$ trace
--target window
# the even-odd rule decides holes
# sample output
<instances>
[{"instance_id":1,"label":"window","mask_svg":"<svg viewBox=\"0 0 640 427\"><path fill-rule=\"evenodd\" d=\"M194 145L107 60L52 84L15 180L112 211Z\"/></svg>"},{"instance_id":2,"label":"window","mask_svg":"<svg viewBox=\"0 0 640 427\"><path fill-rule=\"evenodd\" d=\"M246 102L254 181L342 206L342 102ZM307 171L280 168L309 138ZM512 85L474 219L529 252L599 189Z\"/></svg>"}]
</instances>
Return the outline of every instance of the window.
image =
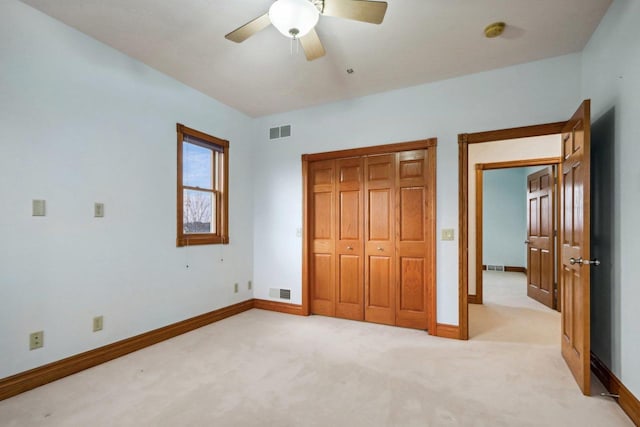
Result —
<instances>
[{"instance_id":1,"label":"window","mask_svg":"<svg viewBox=\"0 0 640 427\"><path fill-rule=\"evenodd\" d=\"M228 244L228 158L229 142L203 133L177 123L177 246L182 246L206 244Z\"/></svg>"}]
</instances>

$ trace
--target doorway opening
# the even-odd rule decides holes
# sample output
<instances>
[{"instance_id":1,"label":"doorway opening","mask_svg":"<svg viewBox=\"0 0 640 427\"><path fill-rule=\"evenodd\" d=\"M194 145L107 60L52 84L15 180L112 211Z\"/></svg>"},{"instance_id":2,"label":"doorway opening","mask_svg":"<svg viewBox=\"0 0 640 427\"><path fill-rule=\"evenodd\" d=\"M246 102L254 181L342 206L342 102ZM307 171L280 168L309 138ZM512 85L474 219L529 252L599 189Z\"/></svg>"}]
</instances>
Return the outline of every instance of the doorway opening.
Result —
<instances>
[{"instance_id":1,"label":"doorway opening","mask_svg":"<svg viewBox=\"0 0 640 427\"><path fill-rule=\"evenodd\" d=\"M470 289L475 293L475 262L468 262L475 259L475 232L470 232L469 228L475 225L475 214L469 214L476 206L469 202L471 191L475 198L475 185L468 185L475 174L469 172L471 147L485 143L494 148L507 140L554 135L561 135L559 174L560 212L558 249L560 261L559 275L561 310L561 353L582 392L588 396L590 391L590 267L599 265L599 260L591 258L590 248L591 230L590 198L591 194L591 134L590 101L585 99L567 121L547 124L459 135L459 228L460 232L459 247L459 326L461 339L469 339L468 305ZM502 150L503 155L510 156L501 161L515 160L514 151ZM519 146L524 150L535 149L538 144L527 144ZM523 150L516 151L523 155ZM541 156L532 155L534 159Z\"/></svg>"},{"instance_id":2,"label":"doorway opening","mask_svg":"<svg viewBox=\"0 0 640 427\"><path fill-rule=\"evenodd\" d=\"M558 192L556 188L560 157L475 164L475 247L475 294L469 296L469 334L472 339L558 345L560 326L558 298L558 272L557 244ZM560 149L560 135L556 135L557 144L556 151Z\"/></svg>"}]
</instances>

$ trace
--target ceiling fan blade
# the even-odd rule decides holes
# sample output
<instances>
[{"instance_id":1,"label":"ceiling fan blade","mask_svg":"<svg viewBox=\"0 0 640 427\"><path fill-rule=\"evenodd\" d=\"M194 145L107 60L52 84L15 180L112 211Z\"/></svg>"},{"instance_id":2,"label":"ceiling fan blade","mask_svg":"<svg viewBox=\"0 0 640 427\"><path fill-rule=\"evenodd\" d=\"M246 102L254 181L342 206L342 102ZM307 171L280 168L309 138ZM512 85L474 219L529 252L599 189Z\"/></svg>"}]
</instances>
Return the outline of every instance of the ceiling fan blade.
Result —
<instances>
[{"instance_id":1,"label":"ceiling fan blade","mask_svg":"<svg viewBox=\"0 0 640 427\"><path fill-rule=\"evenodd\" d=\"M308 33L299 39L300 44L301 44L306 56L307 60L310 61L321 57L325 55L325 50L314 28Z\"/></svg>"},{"instance_id":2,"label":"ceiling fan blade","mask_svg":"<svg viewBox=\"0 0 640 427\"><path fill-rule=\"evenodd\" d=\"M265 14L249 22L229 33L224 37L227 39L238 43L242 42L254 34L260 31L268 26L271 22L268 13Z\"/></svg>"},{"instance_id":3,"label":"ceiling fan blade","mask_svg":"<svg viewBox=\"0 0 640 427\"><path fill-rule=\"evenodd\" d=\"M371 23L378 24L382 23L387 9L387 2L381 1L353 0L324 0L324 7L322 13L324 15L339 17L354 20Z\"/></svg>"}]
</instances>

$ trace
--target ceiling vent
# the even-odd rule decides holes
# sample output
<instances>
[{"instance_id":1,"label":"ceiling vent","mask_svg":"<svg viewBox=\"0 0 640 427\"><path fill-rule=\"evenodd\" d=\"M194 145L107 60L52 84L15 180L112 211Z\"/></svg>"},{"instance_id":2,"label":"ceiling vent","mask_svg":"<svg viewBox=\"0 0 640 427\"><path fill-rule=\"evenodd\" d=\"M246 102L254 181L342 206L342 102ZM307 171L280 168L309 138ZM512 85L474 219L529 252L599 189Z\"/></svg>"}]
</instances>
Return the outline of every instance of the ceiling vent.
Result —
<instances>
[{"instance_id":1,"label":"ceiling vent","mask_svg":"<svg viewBox=\"0 0 640 427\"><path fill-rule=\"evenodd\" d=\"M272 140L281 138L290 137L291 135L291 125L282 125L284 126L274 127L270 128L269 133L269 139Z\"/></svg>"}]
</instances>

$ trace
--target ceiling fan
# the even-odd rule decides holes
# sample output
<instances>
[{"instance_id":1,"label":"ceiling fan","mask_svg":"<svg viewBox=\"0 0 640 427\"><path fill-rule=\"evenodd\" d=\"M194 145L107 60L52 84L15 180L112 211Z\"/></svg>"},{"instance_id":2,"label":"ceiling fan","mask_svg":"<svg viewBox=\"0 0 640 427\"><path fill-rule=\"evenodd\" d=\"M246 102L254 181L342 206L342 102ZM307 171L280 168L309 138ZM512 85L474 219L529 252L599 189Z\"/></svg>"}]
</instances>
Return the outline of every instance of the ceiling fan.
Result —
<instances>
[{"instance_id":1,"label":"ceiling fan","mask_svg":"<svg viewBox=\"0 0 640 427\"><path fill-rule=\"evenodd\" d=\"M305 53L307 60L311 61L325 55L325 50L314 28L318 21L320 15L339 17L369 23L380 24L383 20L387 7L387 3L383 1L353 0L276 0L271 6L268 12L236 29L225 36L226 39L239 43L272 24L285 36L299 41Z\"/></svg>"}]
</instances>

